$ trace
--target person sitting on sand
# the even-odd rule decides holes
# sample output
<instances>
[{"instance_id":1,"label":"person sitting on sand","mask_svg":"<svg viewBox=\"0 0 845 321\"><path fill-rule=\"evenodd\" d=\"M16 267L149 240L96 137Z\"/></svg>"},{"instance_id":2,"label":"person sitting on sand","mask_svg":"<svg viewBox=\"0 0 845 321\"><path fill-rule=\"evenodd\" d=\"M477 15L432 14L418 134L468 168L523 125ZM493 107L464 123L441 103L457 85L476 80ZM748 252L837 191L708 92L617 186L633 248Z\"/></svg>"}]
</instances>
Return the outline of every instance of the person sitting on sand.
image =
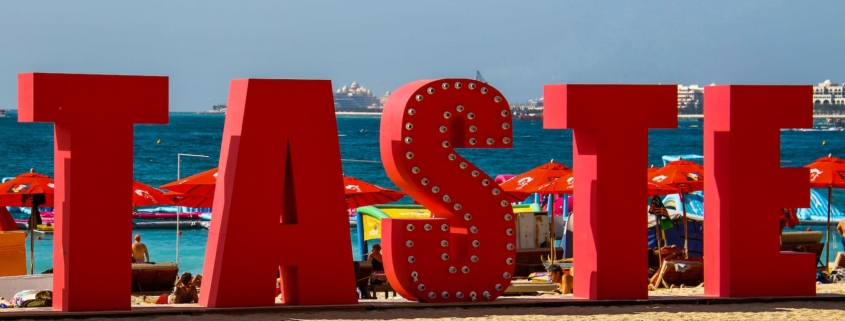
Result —
<instances>
[{"instance_id":1,"label":"person sitting on sand","mask_svg":"<svg viewBox=\"0 0 845 321\"><path fill-rule=\"evenodd\" d=\"M561 294L567 294L572 293L572 281L573 283L572 275L565 274L560 266L556 264L548 266L548 274L551 281L556 284L560 285L558 289L554 290L553 292Z\"/></svg>"},{"instance_id":2,"label":"person sitting on sand","mask_svg":"<svg viewBox=\"0 0 845 321\"><path fill-rule=\"evenodd\" d=\"M145 244L141 243L141 237L138 233L134 237L135 242L132 245L133 263L150 263L150 257L147 248Z\"/></svg>"},{"instance_id":3,"label":"person sitting on sand","mask_svg":"<svg viewBox=\"0 0 845 321\"><path fill-rule=\"evenodd\" d=\"M381 244L374 244L372 247L372 252L370 252L367 258L367 261L370 261L372 265L372 272L379 272L383 273L384 269L383 262L383 258L381 252Z\"/></svg>"},{"instance_id":4,"label":"person sitting on sand","mask_svg":"<svg viewBox=\"0 0 845 321\"><path fill-rule=\"evenodd\" d=\"M843 219L838 223L837 228L837 230L840 235L841 239L840 239L843 246L843 249L845 249L845 219Z\"/></svg>"},{"instance_id":5,"label":"person sitting on sand","mask_svg":"<svg viewBox=\"0 0 845 321\"><path fill-rule=\"evenodd\" d=\"M191 283L193 282L191 273L185 272L180 277L175 283L173 292L169 298L169 303L173 304L198 303L198 292L196 287Z\"/></svg>"}]
</instances>

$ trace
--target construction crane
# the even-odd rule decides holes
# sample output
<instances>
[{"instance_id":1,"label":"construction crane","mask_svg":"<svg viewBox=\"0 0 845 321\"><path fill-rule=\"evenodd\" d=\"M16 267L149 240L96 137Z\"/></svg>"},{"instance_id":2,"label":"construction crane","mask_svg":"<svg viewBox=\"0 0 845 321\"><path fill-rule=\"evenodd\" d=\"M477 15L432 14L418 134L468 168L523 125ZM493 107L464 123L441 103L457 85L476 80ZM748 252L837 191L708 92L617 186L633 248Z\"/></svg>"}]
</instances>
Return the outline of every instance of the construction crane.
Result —
<instances>
[{"instance_id":1,"label":"construction crane","mask_svg":"<svg viewBox=\"0 0 845 321\"><path fill-rule=\"evenodd\" d=\"M481 72L477 70L475 80L478 81L482 82L487 83L487 82L480 73Z\"/></svg>"}]
</instances>

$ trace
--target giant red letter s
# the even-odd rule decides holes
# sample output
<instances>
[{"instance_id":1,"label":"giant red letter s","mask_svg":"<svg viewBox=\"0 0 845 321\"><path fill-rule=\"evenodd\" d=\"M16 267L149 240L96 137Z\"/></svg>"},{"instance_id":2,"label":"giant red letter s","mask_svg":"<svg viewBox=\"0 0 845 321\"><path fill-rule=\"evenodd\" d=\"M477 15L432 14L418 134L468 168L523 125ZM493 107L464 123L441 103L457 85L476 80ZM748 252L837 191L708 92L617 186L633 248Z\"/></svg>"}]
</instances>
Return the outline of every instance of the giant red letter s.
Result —
<instances>
[{"instance_id":1,"label":"giant red letter s","mask_svg":"<svg viewBox=\"0 0 845 321\"><path fill-rule=\"evenodd\" d=\"M779 296L800 296L815 295L815 258L812 254L788 252L779 252L779 218L782 208L809 206L809 174L806 168L780 168L780 128L812 127L812 88L807 86L706 86L704 136L705 187L705 294L713 296L730 297ZM762 261L776 269L758 268Z\"/></svg>"},{"instance_id":2,"label":"giant red letter s","mask_svg":"<svg viewBox=\"0 0 845 321\"><path fill-rule=\"evenodd\" d=\"M645 218L641 214L647 187L648 143L648 128L677 128L677 87L672 85L545 85L544 90L545 104L544 129L573 128L573 168L575 172L574 201L575 212L574 225L574 288L576 297L595 299L646 299L648 293L643 278L647 273L647 264L643 244L647 238L646 229L633 227L644 226ZM596 99L610 93L626 98L624 103L608 103ZM619 272L618 262L626 262L627 266L638 267L624 273Z\"/></svg>"},{"instance_id":3,"label":"giant red letter s","mask_svg":"<svg viewBox=\"0 0 845 321\"><path fill-rule=\"evenodd\" d=\"M133 125L138 123L163 124L168 122L168 77L93 75L28 73L18 75L19 122L53 122L55 127L55 236L54 251L53 308L65 311L130 310L131 264L127 257L131 231L131 216L114 213L130 213L133 170ZM108 188L103 187L103 176L108 176Z\"/></svg>"},{"instance_id":4,"label":"giant red letter s","mask_svg":"<svg viewBox=\"0 0 845 321\"><path fill-rule=\"evenodd\" d=\"M331 84L329 80L292 80L242 79L231 82L220 160L218 183L216 189L204 271L206 281L201 291L200 304L213 307L269 306L274 304L274 282L280 266L284 303L305 305L350 304L358 302L355 288L348 220L345 208L343 182Z\"/></svg>"},{"instance_id":5,"label":"giant red letter s","mask_svg":"<svg viewBox=\"0 0 845 321\"><path fill-rule=\"evenodd\" d=\"M499 296L509 284L514 267L516 238L512 207L493 179L456 152L455 148L503 148L511 146L512 132L508 103L496 89L484 83L466 79L418 80L403 86L393 93L385 106L381 124L380 148L385 169L395 184L431 211L433 218L423 220L383 219L383 246L387 276L393 288L405 298L427 302L491 300Z\"/></svg>"}]
</instances>

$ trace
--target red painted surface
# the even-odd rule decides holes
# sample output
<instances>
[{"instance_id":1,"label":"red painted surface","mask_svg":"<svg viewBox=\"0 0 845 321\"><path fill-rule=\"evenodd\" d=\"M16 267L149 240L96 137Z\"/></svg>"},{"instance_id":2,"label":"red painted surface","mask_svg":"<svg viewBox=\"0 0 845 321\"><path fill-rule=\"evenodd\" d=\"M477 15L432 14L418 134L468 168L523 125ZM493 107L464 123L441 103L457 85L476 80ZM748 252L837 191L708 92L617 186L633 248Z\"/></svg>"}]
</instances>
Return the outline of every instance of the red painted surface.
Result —
<instances>
[{"instance_id":1,"label":"red painted surface","mask_svg":"<svg viewBox=\"0 0 845 321\"><path fill-rule=\"evenodd\" d=\"M809 168L780 168L780 128L808 128L812 126L812 88L808 86L707 86L706 91L704 132L705 200L705 293L711 296L730 297L779 296L815 296L815 258L813 254L789 252L779 252L779 220L782 208L809 207Z\"/></svg>"},{"instance_id":2,"label":"red painted surface","mask_svg":"<svg viewBox=\"0 0 845 321\"><path fill-rule=\"evenodd\" d=\"M152 124L164 124L168 122L168 77L26 73L18 75L18 114L20 122L53 122L55 127L55 204L53 309L65 311L128 310L130 306L131 263L129 256L132 219L130 215L114 215L114 213L131 213L133 172L133 125L141 123ZM102 175L109 175L109 188L103 188Z\"/></svg>"},{"instance_id":3,"label":"red painted surface","mask_svg":"<svg viewBox=\"0 0 845 321\"><path fill-rule=\"evenodd\" d=\"M544 90L545 103L544 129L573 128L573 141L574 197L575 212L574 227L574 295L581 298L598 299L646 299L648 294L644 279L647 274L646 249L643 245L647 237L647 229L631 226L645 226L645 216L632 214L642 212L642 206L645 202L647 172L642 170L648 166L648 128L677 128L677 87L673 85L545 85ZM595 97L605 96L608 92L627 98L625 104L605 109L605 105L596 103ZM626 267L623 272L619 269L622 264Z\"/></svg>"},{"instance_id":4,"label":"red painted surface","mask_svg":"<svg viewBox=\"0 0 845 321\"><path fill-rule=\"evenodd\" d=\"M292 80L240 79L231 81L213 209L199 304L211 307L273 306L276 274L280 267L284 302L288 304L320 305L357 303L357 299L346 208L331 84L329 80Z\"/></svg>"},{"instance_id":5,"label":"red painted surface","mask_svg":"<svg viewBox=\"0 0 845 321\"><path fill-rule=\"evenodd\" d=\"M421 220L383 219L382 241L387 277L392 287L405 298L426 302L488 301L497 298L509 284L514 267L516 236L512 209L504 193L491 177L457 153L454 148L509 148L512 144L512 122L508 104L500 92L487 84L467 79L417 80L401 87L393 93L384 108L381 125L381 155L387 174L400 189L432 211L433 218Z\"/></svg>"}]
</instances>

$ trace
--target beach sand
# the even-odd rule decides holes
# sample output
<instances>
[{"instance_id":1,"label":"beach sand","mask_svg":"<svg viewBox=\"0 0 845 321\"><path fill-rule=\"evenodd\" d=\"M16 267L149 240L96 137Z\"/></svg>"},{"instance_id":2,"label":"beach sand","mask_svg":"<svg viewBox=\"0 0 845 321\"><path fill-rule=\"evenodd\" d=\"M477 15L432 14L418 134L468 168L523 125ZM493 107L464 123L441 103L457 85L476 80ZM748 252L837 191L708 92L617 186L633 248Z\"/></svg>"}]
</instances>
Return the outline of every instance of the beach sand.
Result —
<instances>
[{"instance_id":1,"label":"beach sand","mask_svg":"<svg viewBox=\"0 0 845 321\"><path fill-rule=\"evenodd\" d=\"M202 320L330 320L453 320L461 319L478 320L680 320L832 320L845 318L845 302L781 302L771 303L696 305L649 305L627 306L528 308L517 307L511 308L476 307L470 308L393 309L383 309L361 312L338 311L252 314L248 315L225 315L205 314L198 317ZM662 289L650 292L650 296L703 296L703 287L688 288ZM845 294L845 283L817 285L818 294ZM196 320L197 317L185 316L160 316L150 317L125 318L122 320ZM362 303L408 302L402 299L384 298L381 293L379 300L361 300ZM542 295L543 299L565 299L572 295ZM133 304L145 305L142 296L133 296ZM537 298L536 296L506 297L509 298Z\"/></svg>"}]
</instances>

